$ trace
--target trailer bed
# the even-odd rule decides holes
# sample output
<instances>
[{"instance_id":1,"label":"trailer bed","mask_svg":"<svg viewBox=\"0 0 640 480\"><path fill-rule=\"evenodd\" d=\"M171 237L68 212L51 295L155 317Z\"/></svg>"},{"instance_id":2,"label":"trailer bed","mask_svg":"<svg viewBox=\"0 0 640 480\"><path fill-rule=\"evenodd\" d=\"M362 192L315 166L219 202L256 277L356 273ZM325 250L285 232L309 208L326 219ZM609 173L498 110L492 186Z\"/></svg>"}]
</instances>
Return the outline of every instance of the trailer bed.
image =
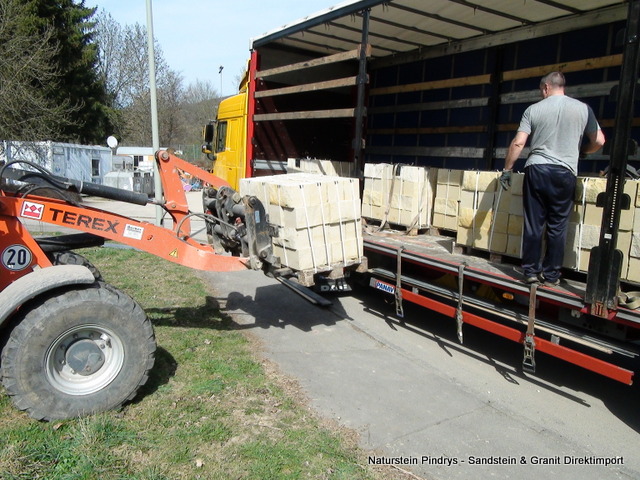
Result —
<instances>
[{"instance_id":1,"label":"trailer bed","mask_svg":"<svg viewBox=\"0 0 640 480\"><path fill-rule=\"evenodd\" d=\"M374 228L364 233L364 251L369 263L370 285L395 297L397 313L402 314L402 301L412 302L456 319L459 339L463 340L463 324L470 324L524 345L529 325L534 333L534 348L627 384L632 384L633 370L626 368L630 361L635 365L640 354L640 311L619 307L606 320L589 315L589 306L584 300L586 285L582 276L570 274L558 287L537 286L531 303L532 287L522 281L522 274L514 260L504 258L499 261L485 252L466 252L456 247L454 238L441 235L424 234L411 236L399 231L378 231ZM532 303L536 305L533 310L528 307ZM614 361L626 366L617 366Z\"/></svg>"}]
</instances>

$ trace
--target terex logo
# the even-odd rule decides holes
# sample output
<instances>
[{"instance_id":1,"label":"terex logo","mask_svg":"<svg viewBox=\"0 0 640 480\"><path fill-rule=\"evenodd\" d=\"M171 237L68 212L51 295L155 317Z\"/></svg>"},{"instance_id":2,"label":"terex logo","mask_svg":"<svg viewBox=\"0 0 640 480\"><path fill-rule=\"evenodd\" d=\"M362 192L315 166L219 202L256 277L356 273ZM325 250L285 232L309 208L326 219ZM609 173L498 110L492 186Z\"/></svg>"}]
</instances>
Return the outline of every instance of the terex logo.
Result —
<instances>
[{"instance_id":1,"label":"terex logo","mask_svg":"<svg viewBox=\"0 0 640 480\"><path fill-rule=\"evenodd\" d=\"M83 226L90 229L95 230L109 232L113 232L114 234L118 234L117 227L120 222L111 222L110 220L92 216L70 212L54 208L50 208L53 214L53 221L59 221L65 224L77 226Z\"/></svg>"}]
</instances>

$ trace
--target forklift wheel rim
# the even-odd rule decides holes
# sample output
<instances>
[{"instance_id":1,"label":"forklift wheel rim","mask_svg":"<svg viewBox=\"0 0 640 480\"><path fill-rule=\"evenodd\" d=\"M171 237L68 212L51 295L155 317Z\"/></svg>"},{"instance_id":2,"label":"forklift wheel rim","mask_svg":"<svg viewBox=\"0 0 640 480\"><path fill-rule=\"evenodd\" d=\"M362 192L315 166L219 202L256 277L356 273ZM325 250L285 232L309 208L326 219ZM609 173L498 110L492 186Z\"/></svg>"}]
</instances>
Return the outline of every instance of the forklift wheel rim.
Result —
<instances>
[{"instance_id":1,"label":"forklift wheel rim","mask_svg":"<svg viewBox=\"0 0 640 480\"><path fill-rule=\"evenodd\" d=\"M48 348L45 358L45 370L47 379L51 385L59 391L69 395L87 395L100 391L113 381L121 371L125 358L123 341L113 331L102 326L85 324L76 326L64 332Z\"/></svg>"}]
</instances>

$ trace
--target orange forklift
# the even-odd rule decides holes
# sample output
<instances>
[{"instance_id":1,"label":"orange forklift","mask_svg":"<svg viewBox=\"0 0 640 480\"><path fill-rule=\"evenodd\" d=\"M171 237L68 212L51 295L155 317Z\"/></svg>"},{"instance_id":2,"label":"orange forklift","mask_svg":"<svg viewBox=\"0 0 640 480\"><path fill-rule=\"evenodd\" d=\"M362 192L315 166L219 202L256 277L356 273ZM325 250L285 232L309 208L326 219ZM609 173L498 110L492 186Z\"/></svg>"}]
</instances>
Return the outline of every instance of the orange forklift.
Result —
<instances>
[{"instance_id":1,"label":"orange forklift","mask_svg":"<svg viewBox=\"0 0 640 480\"><path fill-rule=\"evenodd\" d=\"M132 298L103 281L98 270L74 250L103 244L106 239L125 244L182 265L208 271L233 271L262 268L271 258L263 205L254 197L242 199L222 180L165 151L156 154L164 195L163 208L173 221L173 230L77 203L78 193L143 205L154 202L147 195L58 177L30 162L14 161L0 167L0 178L4 182L0 191L0 326L4 335L1 362L2 383L16 406L36 419L49 420L80 416L116 408L132 398L147 379L154 362L156 342L152 326L144 311ZM218 213L207 216L217 232L228 237L220 241L240 245L234 256L192 239L190 220L195 214L189 211L179 171L188 172L218 191ZM35 239L22 223L23 218L78 230L82 233Z\"/></svg>"}]
</instances>

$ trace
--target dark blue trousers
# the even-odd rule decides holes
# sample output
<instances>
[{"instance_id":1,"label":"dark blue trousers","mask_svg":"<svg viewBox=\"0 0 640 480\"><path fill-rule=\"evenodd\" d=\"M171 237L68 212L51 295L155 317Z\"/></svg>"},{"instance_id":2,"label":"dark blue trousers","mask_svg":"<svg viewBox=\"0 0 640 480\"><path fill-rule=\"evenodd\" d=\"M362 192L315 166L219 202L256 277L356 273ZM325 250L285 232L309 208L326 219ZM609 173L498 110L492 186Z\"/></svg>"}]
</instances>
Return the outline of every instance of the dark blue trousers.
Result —
<instances>
[{"instance_id":1,"label":"dark blue trousers","mask_svg":"<svg viewBox=\"0 0 640 480\"><path fill-rule=\"evenodd\" d=\"M553 165L531 165L525 169L523 193L524 219L522 262L525 277L529 277L542 274L547 281L556 281L560 276L560 271L563 261L569 217L574 201L576 178L571 171L561 166ZM542 249L546 226L546 248L543 256Z\"/></svg>"}]
</instances>

